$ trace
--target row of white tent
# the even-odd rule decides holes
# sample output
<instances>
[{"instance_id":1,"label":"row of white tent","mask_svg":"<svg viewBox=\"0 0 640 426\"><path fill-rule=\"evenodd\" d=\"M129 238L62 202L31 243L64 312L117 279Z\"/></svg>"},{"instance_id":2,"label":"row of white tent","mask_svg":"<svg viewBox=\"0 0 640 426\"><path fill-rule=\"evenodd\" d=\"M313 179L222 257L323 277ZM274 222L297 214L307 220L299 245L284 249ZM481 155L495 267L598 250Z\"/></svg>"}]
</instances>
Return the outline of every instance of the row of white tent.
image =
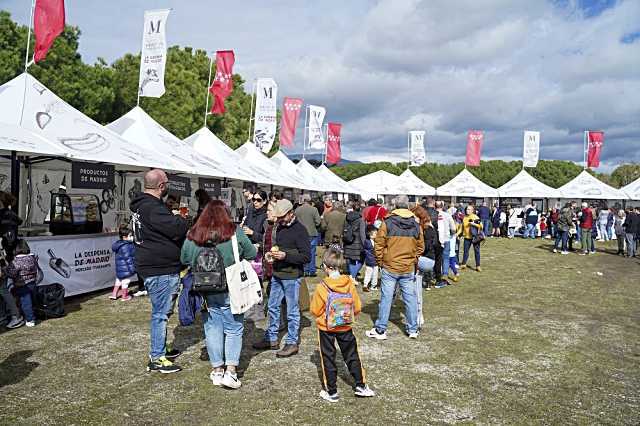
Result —
<instances>
[{"instance_id":1,"label":"row of white tent","mask_svg":"<svg viewBox=\"0 0 640 426\"><path fill-rule=\"evenodd\" d=\"M535 198L568 199L640 200L640 178L625 187L618 189L604 183L585 171L566 184L559 188L552 188L536 179L523 169L508 182L496 189L489 186L476 177L465 168L460 173L447 183L437 188L428 185L408 170L397 176L385 171L378 171L350 181L350 184L358 189L360 194L366 198L384 195L407 194L421 196L427 196L489 198Z\"/></svg>"},{"instance_id":2,"label":"row of white tent","mask_svg":"<svg viewBox=\"0 0 640 426\"><path fill-rule=\"evenodd\" d=\"M16 152L23 155L37 154L93 162L111 163L121 170L140 171L152 167L162 168L168 171L198 176L232 179L282 187L295 188L318 192L355 193L353 188L323 165L316 169L304 159L296 165L280 151L270 159L249 142L234 151L205 126L183 141L164 128L138 106L134 108L122 117L104 127L83 114L61 99L31 75L25 73L0 86L0 150Z\"/></svg>"},{"instance_id":3,"label":"row of white tent","mask_svg":"<svg viewBox=\"0 0 640 426\"><path fill-rule=\"evenodd\" d=\"M640 179L621 189L613 188L584 171L573 180L557 189L547 186L523 170L497 190L484 183L465 169L447 183L437 188L432 187L407 170L399 176L380 170L347 183L323 165L317 169L303 159L296 165L280 151L270 158L266 156L250 141L234 151L205 126L182 141L165 129L138 106L107 126L103 126L78 111L57 96L31 75L25 73L0 86L0 150L60 157L76 160L110 163L123 170L140 171L150 167L158 167L169 171L193 175L232 179L311 191L362 195L367 196L406 194L420 196L433 195L484 198L546 198L631 200L640 200Z\"/></svg>"}]
</instances>

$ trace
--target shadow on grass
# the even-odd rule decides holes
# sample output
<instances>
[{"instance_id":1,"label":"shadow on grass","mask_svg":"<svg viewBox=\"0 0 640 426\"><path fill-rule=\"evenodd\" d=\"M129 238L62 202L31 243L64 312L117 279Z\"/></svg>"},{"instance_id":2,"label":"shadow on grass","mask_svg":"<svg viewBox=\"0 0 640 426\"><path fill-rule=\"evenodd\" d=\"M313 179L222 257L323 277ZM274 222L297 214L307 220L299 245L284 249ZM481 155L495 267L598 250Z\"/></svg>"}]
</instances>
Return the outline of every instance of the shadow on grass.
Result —
<instances>
[{"instance_id":1,"label":"shadow on grass","mask_svg":"<svg viewBox=\"0 0 640 426\"><path fill-rule=\"evenodd\" d=\"M5 386L19 383L27 377L33 370L39 366L39 363L27 361L35 352L32 350L25 350L11 353L0 365L0 388Z\"/></svg>"},{"instance_id":2,"label":"shadow on grass","mask_svg":"<svg viewBox=\"0 0 640 426\"><path fill-rule=\"evenodd\" d=\"M347 368L341 354L340 357L340 361L338 361L338 357L336 352L336 362L337 376L346 384L352 388L355 388L355 383ZM316 367L318 378L324 389L324 375L322 367L322 363L320 357L320 353L317 348L310 356L310 360Z\"/></svg>"}]
</instances>

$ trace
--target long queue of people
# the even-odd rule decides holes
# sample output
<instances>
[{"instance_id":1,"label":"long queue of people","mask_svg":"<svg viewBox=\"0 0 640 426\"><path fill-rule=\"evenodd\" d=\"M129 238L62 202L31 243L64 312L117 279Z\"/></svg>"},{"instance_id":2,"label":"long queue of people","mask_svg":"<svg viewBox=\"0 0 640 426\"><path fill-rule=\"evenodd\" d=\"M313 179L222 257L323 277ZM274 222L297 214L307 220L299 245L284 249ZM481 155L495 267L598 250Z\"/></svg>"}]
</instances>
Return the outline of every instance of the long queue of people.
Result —
<instances>
[{"instance_id":1,"label":"long queue of people","mask_svg":"<svg viewBox=\"0 0 640 426\"><path fill-rule=\"evenodd\" d=\"M235 389L241 386L237 371L239 363L244 329L244 314L233 311L234 301L229 290L236 283L224 278L224 270L247 259L267 285L267 325L263 338L253 344L254 349L262 351L274 350L276 358L287 358L300 353L300 291L303 278L317 275L316 249L322 246L322 280L315 288L309 305L318 327L323 381L320 397L331 402L337 401L335 350L336 340L355 382L355 396L368 397L376 395L366 382L356 339L351 329L354 318L362 307L357 287L362 285L364 292L380 288L379 312L373 328L366 331L366 336L381 340L387 338L386 331L393 299L398 286L405 304L407 337L417 339L423 322L421 310L422 288L432 284L442 287L456 281L472 250L475 256L475 270L480 271L480 245L484 238L482 222L470 205L464 214L447 212L443 203L429 199L422 205L409 205L407 196L398 196L389 208L372 199L365 205L355 202L344 203L328 199L313 201L305 194L297 206L277 193L269 195L262 191L245 191L248 203L241 225L234 224L226 207L221 201L199 197L200 205L192 226L179 214L172 213L163 201L168 191L168 178L161 169L148 171L144 178L144 193L131 201L131 229L124 239L133 244L134 248L115 255L121 267L120 282L134 271L143 282L151 303L150 344L148 372L173 373L182 370L175 362L182 352L166 343L167 323L186 273L192 276L193 289L203 292L203 318L206 347L212 369L209 380L215 385ZM279 333L283 328L282 317L286 317L284 345L279 343ZM457 252L463 250L463 261L459 268Z\"/></svg>"}]
</instances>

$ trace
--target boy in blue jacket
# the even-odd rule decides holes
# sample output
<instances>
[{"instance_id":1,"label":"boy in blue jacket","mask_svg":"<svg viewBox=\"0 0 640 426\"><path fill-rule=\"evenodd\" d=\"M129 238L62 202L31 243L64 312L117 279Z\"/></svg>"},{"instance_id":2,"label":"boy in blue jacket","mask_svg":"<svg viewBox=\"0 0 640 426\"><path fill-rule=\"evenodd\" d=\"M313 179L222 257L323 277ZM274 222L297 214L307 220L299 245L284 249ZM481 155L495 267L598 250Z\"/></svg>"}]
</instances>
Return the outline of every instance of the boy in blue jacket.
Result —
<instances>
[{"instance_id":1,"label":"boy in blue jacket","mask_svg":"<svg viewBox=\"0 0 640 426\"><path fill-rule=\"evenodd\" d=\"M136 279L135 254L135 247L131 233L127 227L121 227L119 231L120 239L112 244L112 250L115 254L116 279L112 293L109 298L116 301L120 289L122 289L121 295L123 301L128 301L132 298L128 293L128 287L130 283Z\"/></svg>"}]
</instances>

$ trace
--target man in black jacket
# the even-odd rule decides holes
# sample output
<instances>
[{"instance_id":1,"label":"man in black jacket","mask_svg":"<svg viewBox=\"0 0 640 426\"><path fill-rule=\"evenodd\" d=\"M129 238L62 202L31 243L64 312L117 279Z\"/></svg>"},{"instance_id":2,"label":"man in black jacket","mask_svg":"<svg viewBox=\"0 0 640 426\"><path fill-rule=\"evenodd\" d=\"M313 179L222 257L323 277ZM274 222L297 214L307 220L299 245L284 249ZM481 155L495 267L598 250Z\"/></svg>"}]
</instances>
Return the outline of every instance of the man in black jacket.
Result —
<instances>
[{"instance_id":1,"label":"man in black jacket","mask_svg":"<svg viewBox=\"0 0 640 426\"><path fill-rule=\"evenodd\" d=\"M632 210L630 209L623 224L627 246L627 257L634 257L637 255L636 250L636 239L640 231L640 209L637 207Z\"/></svg>"},{"instance_id":2,"label":"man in black jacket","mask_svg":"<svg viewBox=\"0 0 640 426\"><path fill-rule=\"evenodd\" d=\"M167 351L166 342L166 331L169 314L172 308L172 297L179 289L180 255L181 247L188 229L187 221L180 216L172 214L161 200L168 194L168 178L165 172L159 169L154 169L147 172L144 177L144 193L131 200L130 208L133 213L131 218L136 248L136 266L138 273L143 280L152 304L150 361L146 370L166 373L179 372L181 368L172 362L181 354L178 350Z\"/></svg>"},{"instance_id":3,"label":"man in black jacket","mask_svg":"<svg viewBox=\"0 0 640 426\"><path fill-rule=\"evenodd\" d=\"M277 201L273 214L278 220L275 237L271 251L265 257L273 261L273 274L268 304L269 322L263 341L257 342L252 346L256 349L278 349L278 331L280 324L280 307L283 299L286 299L288 327L288 331L283 349L276 353L276 357L288 357L298 353L298 344L300 320L299 297L300 279L303 275L303 266L310 261L310 245L308 233L304 225L297 220L293 211L293 204L288 200L284 199Z\"/></svg>"}]
</instances>

